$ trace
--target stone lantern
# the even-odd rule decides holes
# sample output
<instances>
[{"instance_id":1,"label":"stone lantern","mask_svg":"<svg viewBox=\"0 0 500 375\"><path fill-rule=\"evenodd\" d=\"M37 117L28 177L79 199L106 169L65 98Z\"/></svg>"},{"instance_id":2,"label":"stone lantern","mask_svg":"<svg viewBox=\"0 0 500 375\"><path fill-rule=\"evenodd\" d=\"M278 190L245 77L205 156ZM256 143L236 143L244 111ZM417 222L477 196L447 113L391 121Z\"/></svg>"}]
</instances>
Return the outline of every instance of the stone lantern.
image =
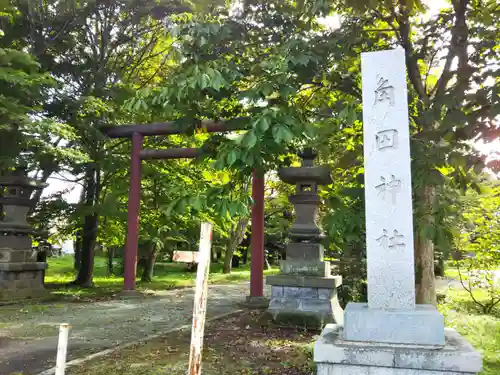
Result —
<instances>
[{"instance_id":1,"label":"stone lantern","mask_svg":"<svg viewBox=\"0 0 500 375\"><path fill-rule=\"evenodd\" d=\"M37 262L36 252L32 249L32 241L29 235L34 232L27 220L27 215L32 205L31 195L34 190L43 188L47 185L28 178L25 169L19 168L10 175L6 176L0 176L0 204L4 215L0 220L0 301L37 297L43 294L44 290L43 279L43 274L48 265L44 262Z\"/></svg>"},{"instance_id":2,"label":"stone lantern","mask_svg":"<svg viewBox=\"0 0 500 375\"><path fill-rule=\"evenodd\" d=\"M337 289L342 284L342 276L331 276L330 262L324 260L324 249L320 242L324 235L316 223L318 207L322 203L318 193L318 186L332 183L329 166L314 166L313 161L317 155L309 148L300 153L303 164L299 167L290 167L280 168L278 174L281 180L287 183L296 185L296 194L289 196L289 200L294 206L296 218L289 232L290 242L286 249L286 260L282 260L280 266L280 274L266 277L266 282L272 288L272 295L269 307L269 311L276 321L285 324L301 325L313 328L320 328L328 323L343 323L343 312L338 302Z\"/></svg>"}]
</instances>

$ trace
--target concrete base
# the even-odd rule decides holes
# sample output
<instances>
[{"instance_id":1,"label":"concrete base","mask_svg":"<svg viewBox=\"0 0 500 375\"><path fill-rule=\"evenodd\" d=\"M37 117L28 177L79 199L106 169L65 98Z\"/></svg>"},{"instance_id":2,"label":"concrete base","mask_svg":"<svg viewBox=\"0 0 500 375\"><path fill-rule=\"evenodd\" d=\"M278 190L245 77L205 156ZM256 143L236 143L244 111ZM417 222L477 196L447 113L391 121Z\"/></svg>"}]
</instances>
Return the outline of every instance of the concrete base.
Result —
<instances>
[{"instance_id":1,"label":"concrete base","mask_svg":"<svg viewBox=\"0 0 500 375\"><path fill-rule=\"evenodd\" d=\"M421 346L416 345L385 344L379 343L346 341L343 337L343 326L330 324L323 331L314 348L314 361L317 363L317 375L468 375L476 374L482 370L482 359L480 354L462 337L453 329L445 329L446 343L444 347Z\"/></svg>"},{"instance_id":2,"label":"concrete base","mask_svg":"<svg viewBox=\"0 0 500 375\"><path fill-rule=\"evenodd\" d=\"M48 294L44 287L44 271L47 267L47 264L43 262L32 262L30 263L0 263L0 301L13 301L31 298L38 298L46 296Z\"/></svg>"},{"instance_id":3,"label":"concrete base","mask_svg":"<svg viewBox=\"0 0 500 375\"><path fill-rule=\"evenodd\" d=\"M431 345L442 346L445 344L444 330L444 318L434 306L430 305L416 305L415 310L401 310L379 309L368 308L368 304L358 303L350 303L346 306L345 315L344 336L346 340L357 341L409 344L422 345Z\"/></svg>"},{"instance_id":4,"label":"concrete base","mask_svg":"<svg viewBox=\"0 0 500 375\"><path fill-rule=\"evenodd\" d=\"M261 297L247 296L246 300L242 303L240 304L243 306L248 308L261 309L267 309L269 305L270 301L269 298L265 297Z\"/></svg>"},{"instance_id":5,"label":"concrete base","mask_svg":"<svg viewBox=\"0 0 500 375\"><path fill-rule=\"evenodd\" d=\"M269 276L266 280L267 284L272 286L272 296L268 310L278 324L306 327L316 329L322 329L326 324L333 323L343 324L343 311L339 304L337 296L337 287L341 285L342 281L342 276L333 276L329 278L298 276L276 275L278 276Z\"/></svg>"}]
</instances>

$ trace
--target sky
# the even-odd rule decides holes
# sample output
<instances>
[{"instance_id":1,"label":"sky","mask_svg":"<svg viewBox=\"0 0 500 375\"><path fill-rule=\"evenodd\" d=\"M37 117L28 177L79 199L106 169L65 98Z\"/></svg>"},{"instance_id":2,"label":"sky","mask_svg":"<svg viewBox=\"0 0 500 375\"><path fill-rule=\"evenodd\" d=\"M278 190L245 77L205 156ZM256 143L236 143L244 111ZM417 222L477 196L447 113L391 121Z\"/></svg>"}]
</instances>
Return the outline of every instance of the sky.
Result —
<instances>
[{"instance_id":1,"label":"sky","mask_svg":"<svg viewBox=\"0 0 500 375\"><path fill-rule=\"evenodd\" d=\"M79 199L82 190L82 186L79 184L62 181L60 180L60 176L56 176L53 178L49 178L48 183L49 183L48 187L44 189L43 196L46 197L58 192L65 190L69 190L64 196L69 203L77 203ZM424 0L424 3L430 8L426 17L430 17L438 12L443 7L448 3L444 0ZM500 140L489 144L479 143L475 144L479 151L486 155L490 154L496 150L500 150ZM330 16L325 18L325 23L333 28L338 27L339 18L335 16ZM65 177L70 179L74 178L73 176L67 175ZM64 248L68 248L69 244L65 244Z\"/></svg>"}]
</instances>

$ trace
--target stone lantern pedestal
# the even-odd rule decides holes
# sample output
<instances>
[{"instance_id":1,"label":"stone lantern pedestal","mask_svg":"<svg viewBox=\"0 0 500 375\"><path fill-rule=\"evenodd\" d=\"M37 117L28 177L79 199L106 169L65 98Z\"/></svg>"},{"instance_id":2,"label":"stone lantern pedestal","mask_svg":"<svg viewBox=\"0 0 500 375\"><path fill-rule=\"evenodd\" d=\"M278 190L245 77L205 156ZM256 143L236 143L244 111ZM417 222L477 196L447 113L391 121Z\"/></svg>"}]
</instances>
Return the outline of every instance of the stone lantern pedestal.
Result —
<instances>
[{"instance_id":1,"label":"stone lantern pedestal","mask_svg":"<svg viewBox=\"0 0 500 375\"><path fill-rule=\"evenodd\" d=\"M306 326L312 328L320 328L329 323L343 323L343 312L339 304L337 296L337 289L342 283L342 276L331 276L330 262L324 261L324 247L318 242L324 237L316 223L317 210L322 201L317 193L319 185L323 185L332 183L329 168L324 166L314 166L313 161L316 156L311 149L307 149L299 155L303 158L301 167L280 168L279 173L280 178L285 182L296 185L296 193L288 198L294 206L296 215L295 221L291 228L289 236L291 240L286 250L286 259L281 261L279 275L268 276L265 281L272 288L272 295L268 311L272 314L276 321L283 324Z\"/></svg>"},{"instance_id":2,"label":"stone lantern pedestal","mask_svg":"<svg viewBox=\"0 0 500 375\"><path fill-rule=\"evenodd\" d=\"M30 198L33 191L44 187L44 184L28 179L24 170L20 169L10 175L0 177L0 203L4 214L0 222L0 302L3 301L38 297L44 294L43 274L48 265L44 262L37 262L36 252L32 249L32 239L28 236L34 232L31 226L27 223L26 218L32 203Z\"/></svg>"}]
</instances>

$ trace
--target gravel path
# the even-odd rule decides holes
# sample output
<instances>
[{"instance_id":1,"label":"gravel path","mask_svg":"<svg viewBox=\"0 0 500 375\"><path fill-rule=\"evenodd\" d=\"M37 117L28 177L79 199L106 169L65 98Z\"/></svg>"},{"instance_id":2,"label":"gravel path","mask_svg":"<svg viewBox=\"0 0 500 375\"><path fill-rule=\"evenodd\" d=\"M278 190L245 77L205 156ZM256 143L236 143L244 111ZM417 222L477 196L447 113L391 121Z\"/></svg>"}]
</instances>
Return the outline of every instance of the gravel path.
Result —
<instances>
[{"instance_id":1,"label":"gravel path","mask_svg":"<svg viewBox=\"0 0 500 375\"><path fill-rule=\"evenodd\" d=\"M69 359L77 358L120 344L138 340L191 323L194 290L190 288L160 292L153 296L137 299L117 300L89 303L52 303L23 306L8 306L0 307L0 375L19 373L24 375L35 374L53 366L56 352L58 328L60 323L68 323L72 325L68 355ZM237 303L242 302L249 293L249 283L232 285L210 285L208 297L208 318L238 309Z\"/></svg>"}]
</instances>

